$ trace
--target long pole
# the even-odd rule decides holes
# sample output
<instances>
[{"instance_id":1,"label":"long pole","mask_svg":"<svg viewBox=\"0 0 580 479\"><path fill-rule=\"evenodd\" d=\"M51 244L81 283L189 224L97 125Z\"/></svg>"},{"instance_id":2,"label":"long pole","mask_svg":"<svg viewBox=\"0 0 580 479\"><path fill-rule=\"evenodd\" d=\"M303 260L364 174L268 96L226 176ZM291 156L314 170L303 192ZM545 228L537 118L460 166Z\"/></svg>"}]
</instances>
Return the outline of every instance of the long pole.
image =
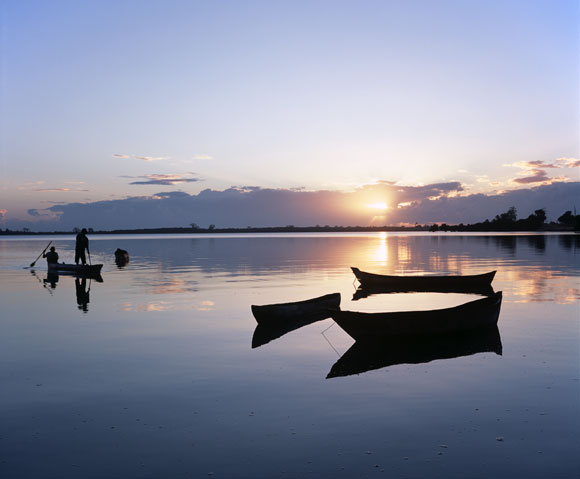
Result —
<instances>
[{"instance_id":1,"label":"long pole","mask_svg":"<svg viewBox=\"0 0 580 479\"><path fill-rule=\"evenodd\" d=\"M48 248L52 242L51 240L48 244L36 259L36 260L31 263L30 266L30 267L34 267L35 264L38 260L45 252Z\"/></svg>"}]
</instances>

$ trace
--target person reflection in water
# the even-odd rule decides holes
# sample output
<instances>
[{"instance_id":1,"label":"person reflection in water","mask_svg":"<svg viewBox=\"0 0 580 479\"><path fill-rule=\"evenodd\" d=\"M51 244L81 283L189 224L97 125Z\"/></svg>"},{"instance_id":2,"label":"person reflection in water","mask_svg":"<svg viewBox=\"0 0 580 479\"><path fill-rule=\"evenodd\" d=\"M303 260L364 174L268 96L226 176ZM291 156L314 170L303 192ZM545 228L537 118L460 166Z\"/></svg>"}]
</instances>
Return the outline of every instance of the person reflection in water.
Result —
<instances>
[{"instance_id":1,"label":"person reflection in water","mask_svg":"<svg viewBox=\"0 0 580 479\"><path fill-rule=\"evenodd\" d=\"M78 233L76 237L75 254L75 263L78 264L80 260L84 266L86 264L85 249L90 255L89 246L89 241L86 235L87 231L84 227L79 234Z\"/></svg>"},{"instance_id":2,"label":"person reflection in water","mask_svg":"<svg viewBox=\"0 0 580 479\"><path fill-rule=\"evenodd\" d=\"M59 280L59 275L57 274L52 273L48 273L46 278L44 280L43 278L43 283L46 287L47 283L49 285L51 289L55 289L57 284Z\"/></svg>"},{"instance_id":3,"label":"person reflection in water","mask_svg":"<svg viewBox=\"0 0 580 479\"><path fill-rule=\"evenodd\" d=\"M86 278L81 279L77 277L75 280L76 294L78 309L88 313L89 294L90 288L87 291L86 286Z\"/></svg>"},{"instance_id":4,"label":"person reflection in water","mask_svg":"<svg viewBox=\"0 0 580 479\"><path fill-rule=\"evenodd\" d=\"M44 253L43 256L47 260L47 264L54 264L58 263L59 256L57 252L56 253L55 248L53 245L48 253Z\"/></svg>"}]
</instances>

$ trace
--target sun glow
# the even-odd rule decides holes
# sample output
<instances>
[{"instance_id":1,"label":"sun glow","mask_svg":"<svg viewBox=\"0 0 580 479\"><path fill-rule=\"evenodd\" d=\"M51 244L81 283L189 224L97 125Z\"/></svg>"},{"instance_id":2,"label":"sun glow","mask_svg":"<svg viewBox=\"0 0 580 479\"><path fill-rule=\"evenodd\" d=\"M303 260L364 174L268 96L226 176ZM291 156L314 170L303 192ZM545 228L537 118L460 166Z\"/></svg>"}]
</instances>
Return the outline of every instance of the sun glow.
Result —
<instances>
[{"instance_id":1,"label":"sun glow","mask_svg":"<svg viewBox=\"0 0 580 479\"><path fill-rule=\"evenodd\" d=\"M384 211L384 210L388 209L388 207L387 203L383 202L378 202L376 203L368 204L367 206L370 208L382 210Z\"/></svg>"}]
</instances>

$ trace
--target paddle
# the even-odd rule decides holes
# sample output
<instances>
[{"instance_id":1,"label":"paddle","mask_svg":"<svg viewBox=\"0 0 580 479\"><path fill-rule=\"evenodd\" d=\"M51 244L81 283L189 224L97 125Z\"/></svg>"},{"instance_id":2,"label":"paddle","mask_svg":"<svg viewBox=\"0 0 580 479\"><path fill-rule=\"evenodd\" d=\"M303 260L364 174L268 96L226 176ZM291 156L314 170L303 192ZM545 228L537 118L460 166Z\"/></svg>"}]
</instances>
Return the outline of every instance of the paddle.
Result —
<instances>
[{"instance_id":1,"label":"paddle","mask_svg":"<svg viewBox=\"0 0 580 479\"><path fill-rule=\"evenodd\" d=\"M51 240L49 243L36 259L36 260L31 263L30 266L30 267L34 267L35 264L38 260L45 252L48 248L52 242Z\"/></svg>"}]
</instances>

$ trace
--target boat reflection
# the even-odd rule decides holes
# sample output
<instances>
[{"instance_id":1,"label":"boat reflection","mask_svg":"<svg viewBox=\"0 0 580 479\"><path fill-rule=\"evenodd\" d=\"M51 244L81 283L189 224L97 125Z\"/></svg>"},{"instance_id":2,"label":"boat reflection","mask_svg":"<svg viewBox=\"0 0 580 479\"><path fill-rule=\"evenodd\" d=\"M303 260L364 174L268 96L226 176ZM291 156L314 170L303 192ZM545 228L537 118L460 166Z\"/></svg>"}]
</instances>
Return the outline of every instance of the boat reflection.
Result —
<instances>
[{"instance_id":1,"label":"boat reflection","mask_svg":"<svg viewBox=\"0 0 580 479\"><path fill-rule=\"evenodd\" d=\"M45 278L42 278L42 286L48 290L52 296L52 290L55 290L58 284L59 284L60 276L73 276L75 279L75 292L76 302L78 309L84 312L88 312L88 305L90 302L90 291L92 281L102 283L103 279L100 274L96 275L84 275L72 272L61 272L58 274L54 272L47 272ZM41 280L35 270L31 270L31 274L39 280Z\"/></svg>"},{"instance_id":2,"label":"boat reflection","mask_svg":"<svg viewBox=\"0 0 580 479\"><path fill-rule=\"evenodd\" d=\"M287 333L295 330L307 325L330 317L330 309L339 309L341 298L340 293L332 293L323 296L302 301L263 305L252 305L251 310L258 324L254 332L252 340L252 348L258 347L282 336Z\"/></svg>"},{"instance_id":3,"label":"boat reflection","mask_svg":"<svg viewBox=\"0 0 580 479\"><path fill-rule=\"evenodd\" d=\"M486 328L453 334L407 337L387 338L374 342L355 342L351 347L332 367L326 378L341 377L358 374L400 364L416 364L427 363L435 360L456 358L480 353L491 352L501 355L502 351L501 337L497 325Z\"/></svg>"},{"instance_id":4,"label":"boat reflection","mask_svg":"<svg viewBox=\"0 0 580 479\"><path fill-rule=\"evenodd\" d=\"M331 316L327 313L325 313L317 316L307 315L290 320L283 321L278 323L262 324L258 324L254 331L252 339L252 349L259 347L283 336L286 334L313 323L326 319Z\"/></svg>"}]
</instances>

